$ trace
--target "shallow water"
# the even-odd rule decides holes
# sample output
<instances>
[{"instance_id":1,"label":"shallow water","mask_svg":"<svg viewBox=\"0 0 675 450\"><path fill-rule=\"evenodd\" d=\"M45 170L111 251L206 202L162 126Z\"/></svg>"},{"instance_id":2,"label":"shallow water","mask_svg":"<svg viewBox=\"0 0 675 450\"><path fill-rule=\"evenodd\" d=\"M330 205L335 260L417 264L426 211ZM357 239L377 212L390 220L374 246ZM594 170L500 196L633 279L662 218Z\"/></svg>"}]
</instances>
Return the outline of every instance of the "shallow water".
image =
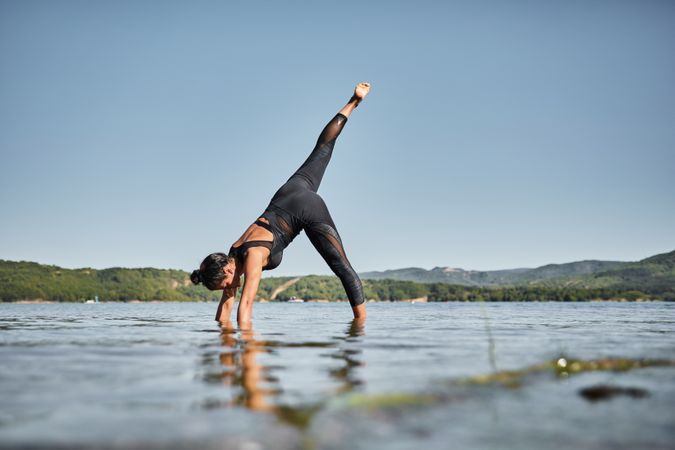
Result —
<instances>
[{"instance_id":1,"label":"shallow water","mask_svg":"<svg viewBox=\"0 0 675 450\"><path fill-rule=\"evenodd\" d=\"M410 448L422 445L432 448L672 448L675 437L675 366L649 367L622 372L596 371L558 378L553 372L527 372L517 385L462 383L469 377L507 370L518 370L562 357L589 360L613 357L675 361L675 304L661 303L472 303L370 303L366 326L353 324L347 304L255 304L253 331L223 328L213 321L216 305L203 303L111 304L0 304L0 447L125 448L212 448L257 449ZM579 394L580 389L598 385L644 389L645 397L619 396L591 403Z\"/></svg>"}]
</instances>

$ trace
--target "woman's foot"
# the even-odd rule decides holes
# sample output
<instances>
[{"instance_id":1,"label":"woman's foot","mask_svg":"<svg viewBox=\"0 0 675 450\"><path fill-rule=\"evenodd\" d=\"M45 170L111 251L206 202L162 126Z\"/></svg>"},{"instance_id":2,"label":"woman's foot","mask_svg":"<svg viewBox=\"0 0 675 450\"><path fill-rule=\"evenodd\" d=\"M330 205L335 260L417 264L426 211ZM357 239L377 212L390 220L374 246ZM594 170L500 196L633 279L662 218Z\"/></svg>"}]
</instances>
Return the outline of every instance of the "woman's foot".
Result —
<instances>
[{"instance_id":1,"label":"woman's foot","mask_svg":"<svg viewBox=\"0 0 675 450\"><path fill-rule=\"evenodd\" d=\"M370 88L370 84L366 82L361 82L356 85L354 93L354 96L359 102L362 101L369 92Z\"/></svg>"}]
</instances>

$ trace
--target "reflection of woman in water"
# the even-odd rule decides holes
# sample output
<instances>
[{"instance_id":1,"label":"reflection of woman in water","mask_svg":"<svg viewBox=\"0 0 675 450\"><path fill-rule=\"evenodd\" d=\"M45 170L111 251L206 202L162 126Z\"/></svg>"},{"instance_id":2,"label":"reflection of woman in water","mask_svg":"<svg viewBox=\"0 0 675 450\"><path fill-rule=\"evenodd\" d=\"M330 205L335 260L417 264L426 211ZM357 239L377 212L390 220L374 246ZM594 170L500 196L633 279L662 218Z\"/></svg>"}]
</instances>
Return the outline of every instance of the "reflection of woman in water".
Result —
<instances>
[{"instance_id":1,"label":"reflection of woman in water","mask_svg":"<svg viewBox=\"0 0 675 450\"><path fill-rule=\"evenodd\" d=\"M309 342L291 342L264 340L257 339L252 328L243 329L239 331L233 328L229 320L221 323L220 343L222 347L217 359L221 368L217 372L219 381L233 388L234 395L231 402L226 402L228 406L243 406L252 410L272 412L282 419L296 423L303 407L298 408L280 402L280 395L283 391L281 387L280 375L285 373L285 356L278 358L286 353L274 352L274 349L300 350L322 346L329 348L335 347L335 351L322 356L336 360L343 361L344 365L335 367L332 363L328 373L336 387L336 393L350 392L364 383L355 370L364 364L362 360L357 338L364 335L364 321L358 317L350 322L346 332L325 343ZM272 366L261 365L257 358L260 354L276 353L277 362Z\"/></svg>"},{"instance_id":2,"label":"reflection of woman in water","mask_svg":"<svg viewBox=\"0 0 675 450\"><path fill-rule=\"evenodd\" d=\"M269 411L275 409L268 402L268 398L274 394L274 390L262 388L260 384L270 380L266 374L267 369L256 362L256 354L268 352L265 342L261 342L256 340L252 329L242 330L240 339L235 338L235 331L228 322L224 322L221 331L221 340L223 347L229 351L220 354L220 362L226 370L222 373L223 381L227 384L233 384L243 388L239 395L234 399L234 404L245 406L250 409L260 411ZM239 352L234 352L235 348Z\"/></svg>"},{"instance_id":3,"label":"reflection of woman in water","mask_svg":"<svg viewBox=\"0 0 675 450\"><path fill-rule=\"evenodd\" d=\"M229 318L241 274L245 276L237 316L240 325L250 322L254 300L260 280L262 271L276 268L281 262L283 249L303 230L334 273L339 277L346 292L355 318L365 318L366 312L361 281L347 259L340 236L324 202L317 192L327 166L330 160L335 142L351 113L370 91L369 83L359 83L349 101L323 129L313 150L305 162L300 167L276 193L265 210L231 247L228 254L214 252L204 259L198 270L193 271L191 278L194 284L202 283L210 290L224 290L215 319L224 322Z\"/></svg>"}]
</instances>

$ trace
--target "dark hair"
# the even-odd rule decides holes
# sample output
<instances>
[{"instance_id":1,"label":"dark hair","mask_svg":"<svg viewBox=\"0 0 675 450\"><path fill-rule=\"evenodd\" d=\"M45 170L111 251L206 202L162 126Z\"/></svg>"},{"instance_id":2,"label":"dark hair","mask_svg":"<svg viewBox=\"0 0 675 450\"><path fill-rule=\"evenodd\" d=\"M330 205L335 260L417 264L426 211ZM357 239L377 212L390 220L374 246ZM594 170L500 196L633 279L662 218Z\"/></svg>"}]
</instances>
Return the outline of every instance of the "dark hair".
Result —
<instances>
[{"instance_id":1,"label":"dark hair","mask_svg":"<svg viewBox=\"0 0 675 450\"><path fill-rule=\"evenodd\" d=\"M190 277L193 284L203 283L209 290L215 290L220 288L220 285L225 276L223 269L233 258L223 253L212 253L205 258L200 265L199 269L193 271Z\"/></svg>"}]
</instances>

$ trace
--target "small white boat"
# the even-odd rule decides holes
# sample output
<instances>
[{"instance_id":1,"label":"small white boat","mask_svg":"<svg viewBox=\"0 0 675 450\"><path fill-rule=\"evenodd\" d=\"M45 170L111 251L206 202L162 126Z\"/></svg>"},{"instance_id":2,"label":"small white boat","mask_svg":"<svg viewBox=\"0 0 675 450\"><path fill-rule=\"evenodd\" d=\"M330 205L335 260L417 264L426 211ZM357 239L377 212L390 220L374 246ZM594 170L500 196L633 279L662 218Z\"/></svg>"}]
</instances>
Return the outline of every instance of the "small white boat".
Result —
<instances>
[{"instance_id":1,"label":"small white boat","mask_svg":"<svg viewBox=\"0 0 675 450\"><path fill-rule=\"evenodd\" d=\"M304 300L302 299L297 298L293 296L288 300L288 303L304 303Z\"/></svg>"},{"instance_id":2,"label":"small white boat","mask_svg":"<svg viewBox=\"0 0 675 450\"><path fill-rule=\"evenodd\" d=\"M84 301L85 304L90 304L99 303L99 299L97 295L96 295L94 299L89 299Z\"/></svg>"}]
</instances>

